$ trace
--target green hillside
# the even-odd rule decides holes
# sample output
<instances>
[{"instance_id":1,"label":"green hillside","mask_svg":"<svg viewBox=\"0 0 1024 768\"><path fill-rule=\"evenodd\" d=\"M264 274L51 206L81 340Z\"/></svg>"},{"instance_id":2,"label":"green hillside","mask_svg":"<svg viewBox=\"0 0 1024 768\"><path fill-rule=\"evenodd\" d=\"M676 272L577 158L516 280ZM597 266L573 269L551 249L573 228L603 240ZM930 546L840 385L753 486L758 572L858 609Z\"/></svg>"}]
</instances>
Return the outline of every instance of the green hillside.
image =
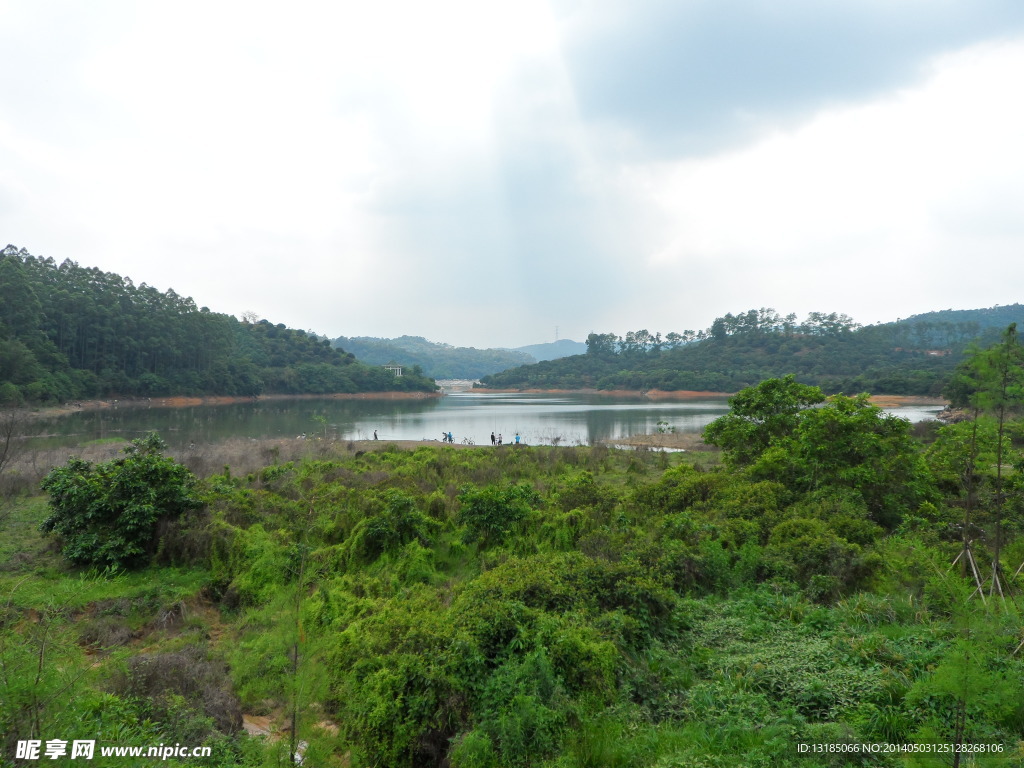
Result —
<instances>
[{"instance_id":1,"label":"green hillside","mask_svg":"<svg viewBox=\"0 0 1024 768\"><path fill-rule=\"evenodd\" d=\"M801 382L817 385L829 392L868 392L915 395L939 395L946 378L971 344L992 341L1009 322L1024 322L1024 304L985 310L931 313L892 323L861 327L846 315L814 313L800 323L793 314L784 317L769 308L718 317L707 330L659 335L641 329L621 337L614 334L590 334L586 354L531 365L484 377L481 386L499 388L570 388L735 391L771 377L794 373Z\"/></svg>"},{"instance_id":2,"label":"green hillside","mask_svg":"<svg viewBox=\"0 0 1024 768\"><path fill-rule=\"evenodd\" d=\"M321 393L408 390L433 391L433 383L413 370L399 379L381 368L365 365L313 335L264 320L252 324L195 305L193 300L169 290L162 292L144 283L136 286L130 279L67 260L59 264L9 245L0 252L0 404L48 403L101 396L213 395L256 395L262 393Z\"/></svg>"},{"instance_id":3,"label":"green hillside","mask_svg":"<svg viewBox=\"0 0 1024 768\"><path fill-rule=\"evenodd\" d=\"M1024 305L1016 303L1008 305L998 305L988 308L961 310L955 310L949 309L913 315L897 322L915 325L930 324L944 325L948 324L961 325L974 324L979 331L988 328L1005 329L1010 323L1019 322L1024 313Z\"/></svg>"}]
</instances>

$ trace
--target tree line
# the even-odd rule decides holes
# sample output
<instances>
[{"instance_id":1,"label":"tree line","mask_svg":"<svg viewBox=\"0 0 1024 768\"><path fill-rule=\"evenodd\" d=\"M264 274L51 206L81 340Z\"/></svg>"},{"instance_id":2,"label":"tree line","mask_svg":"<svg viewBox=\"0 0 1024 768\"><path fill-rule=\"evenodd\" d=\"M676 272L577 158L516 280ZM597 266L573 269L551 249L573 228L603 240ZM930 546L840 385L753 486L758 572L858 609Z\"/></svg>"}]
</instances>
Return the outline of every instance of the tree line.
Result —
<instances>
[{"instance_id":1,"label":"tree line","mask_svg":"<svg viewBox=\"0 0 1024 768\"><path fill-rule=\"evenodd\" d=\"M995 311L932 313L925 317L863 327L844 314L813 312L801 323L793 313L783 316L769 307L717 317L706 330L662 333L643 329L620 336L613 333L592 333L587 337L587 354L520 367L482 378L481 385L499 388L569 388L737 391L771 377L794 373L801 382L822 387L825 392L883 392L889 394L936 395L971 343L992 341L999 332L993 323L1012 316L1024 319L1024 306L1016 305Z\"/></svg>"},{"instance_id":2,"label":"tree line","mask_svg":"<svg viewBox=\"0 0 1024 768\"><path fill-rule=\"evenodd\" d=\"M230 315L214 312L169 289L162 292L144 283L136 285L128 277L34 255L9 245L0 252L0 404L45 403L104 396L225 395L257 395L263 393L317 393L404 390L432 391L434 384L414 369L399 379L380 368L364 365L317 335L266 321L240 321Z\"/></svg>"}]
</instances>

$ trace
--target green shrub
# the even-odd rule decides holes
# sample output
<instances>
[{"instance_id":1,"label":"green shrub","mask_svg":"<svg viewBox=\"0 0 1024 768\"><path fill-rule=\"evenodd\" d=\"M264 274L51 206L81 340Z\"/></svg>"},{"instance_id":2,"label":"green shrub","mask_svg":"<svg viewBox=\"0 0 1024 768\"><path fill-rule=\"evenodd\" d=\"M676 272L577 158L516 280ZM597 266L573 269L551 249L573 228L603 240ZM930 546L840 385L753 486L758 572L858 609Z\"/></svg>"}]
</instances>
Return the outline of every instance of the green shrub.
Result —
<instances>
[{"instance_id":1,"label":"green shrub","mask_svg":"<svg viewBox=\"0 0 1024 768\"><path fill-rule=\"evenodd\" d=\"M830 599L858 585L880 564L877 556L865 556L862 549L832 532L824 521L807 518L794 518L780 523L772 531L766 553L775 572L811 589L816 599Z\"/></svg>"},{"instance_id":2,"label":"green shrub","mask_svg":"<svg viewBox=\"0 0 1024 768\"><path fill-rule=\"evenodd\" d=\"M491 738L502 758L502 765L529 766L554 753L561 744L567 724L569 703L561 681L545 651L541 648L519 659L509 660L491 676L482 694L482 728Z\"/></svg>"},{"instance_id":3,"label":"green shrub","mask_svg":"<svg viewBox=\"0 0 1024 768\"><path fill-rule=\"evenodd\" d=\"M417 510L415 498L399 491L391 490L384 493L384 509L379 514L371 515L356 523L350 538L345 544L350 557L355 564L372 562L385 553L393 553L412 541L416 541L425 546L430 544L434 533L438 528L438 523Z\"/></svg>"},{"instance_id":4,"label":"green shrub","mask_svg":"<svg viewBox=\"0 0 1024 768\"><path fill-rule=\"evenodd\" d=\"M563 483L562 487L556 494L556 503L565 512L575 509L588 509L594 512L608 512L616 504L616 497L612 490L598 486L591 471L584 471L567 478Z\"/></svg>"},{"instance_id":5,"label":"green shrub","mask_svg":"<svg viewBox=\"0 0 1024 768\"><path fill-rule=\"evenodd\" d=\"M52 469L42 483L42 489L50 494L51 515L42 523L42 530L55 533L61 538L64 555L75 564L121 567L139 567L155 552L157 543L156 531L159 521L177 517L201 505L195 490L196 478L183 466L160 454L166 446L157 434L152 433L134 441L124 449L122 458L95 465L74 457L64 466Z\"/></svg>"},{"instance_id":6,"label":"green shrub","mask_svg":"<svg viewBox=\"0 0 1024 768\"><path fill-rule=\"evenodd\" d=\"M503 486L491 485L479 490L468 487L463 488L459 495L460 508L457 518L458 523L466 526L468 541L479 541L486 545L499 542L521 521L528 515L532 507L540 503L541 499L531 486L524 484L510 484Z\"/></svg>"},{"instance_id":7,"label":"green shrub","mask_svg":"<svg viewBox=\"0 0 1024 768\"><path fill-rule=\"evenodd\" d=\"M499 758L490 737L482 731L478 729L466 733L456 740L449 756L451 768L499 768Z\"/></svg>"}]
</instances>

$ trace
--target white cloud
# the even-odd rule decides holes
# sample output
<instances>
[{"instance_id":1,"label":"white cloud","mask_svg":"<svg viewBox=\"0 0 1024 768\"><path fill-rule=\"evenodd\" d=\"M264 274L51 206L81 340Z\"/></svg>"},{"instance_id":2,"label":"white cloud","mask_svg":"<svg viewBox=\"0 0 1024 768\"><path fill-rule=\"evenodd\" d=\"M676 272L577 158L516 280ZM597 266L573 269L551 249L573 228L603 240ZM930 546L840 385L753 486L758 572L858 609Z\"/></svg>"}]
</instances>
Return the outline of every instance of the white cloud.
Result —
<instances>
[{"instance_id":1,"label":"white cloud","mask_svg":"<svg viewBox=\"0 0 1024 768\"><path fill-rule=\"evenodd\" d=\"M773 136L747 148L714 157L650 165L641 175L648 194L666 218L664 241L648 258L650 271L679 277L691 271L718 275L713 308L704 300L701 309L718 313L771 304L783 310L845 310L868 322L946 306L983 306L1014 301L1012 283L992 284L995 273L1024 275L1013 254L1024 242L1024 224L1013 201L1024 199L1024 148L1014 137L1024 135L1024 104L1012 96L1024 74L1024 43L980 46L938 59L926 84L861 106L823 112L797 130Z\"/></svg>"},{"instance_id":2,"label":"white cloud","mask_svg":"<svg viewBox=\"0 0 1024 768\"><path fill-rule=\"evenodd\" d=\"M0 5L0 46L19 67L0 69L0 237L36 253L96 266L187 295L219 312L253 310L269 319L334 335L420 334L451 343L516 345L589 331L698 328L724 312L769 304L783 311L836 310L868 322L940 307L1008 303L1020 275L1023 120L1015 89L1024 71L1020 41L983 44L935 60L926 57L958 40L987 40L995 29L1014 29L1021 13L997 0L980 0L985 12L954 2L937 17L931 6L840 3L840 11L774 12L775 4L755 3L756 13L736 16L736 5L689 4L678 14L656 4L551 8L541 0L502 5L472 2L200 3L11 3ZM737 65L697 81L652 76L707 61ZM812 73L804 54L832 43L840 53ZM748 44L768 71L763 78L736 62ZM862 45L880 40L906 50L866 59ZM706 154L679 155L675 132ZM927 13L927 25L902 24Z\"/></svg>"}]
</instances>

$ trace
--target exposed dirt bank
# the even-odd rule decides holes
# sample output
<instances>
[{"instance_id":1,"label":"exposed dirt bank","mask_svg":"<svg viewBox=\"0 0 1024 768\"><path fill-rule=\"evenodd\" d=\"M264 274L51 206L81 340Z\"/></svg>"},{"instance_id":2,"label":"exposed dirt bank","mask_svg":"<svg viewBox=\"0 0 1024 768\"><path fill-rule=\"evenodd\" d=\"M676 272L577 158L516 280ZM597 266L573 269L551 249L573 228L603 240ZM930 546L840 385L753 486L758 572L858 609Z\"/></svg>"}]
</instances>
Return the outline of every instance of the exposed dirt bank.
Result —
<instances>
[{"instance_id":1,"label":"exposed dirt bank","mask_svg":"<svg viewBox=\"0 0 1024 768\"><path fill-rule=\"evenodd\" d=\"M715 397L729 397L732 393L704 391L679 390L673 391L651 390L602 390L586 388L578 389L541 389L537 388L515 389L477 388L471 391L490 393L527 393L550 394L581 394L614 397L631 397L655 400L679 400Z\"/></svg>"},{"instance_id":2,"label":"exposed dirt bank","mask_svg":"<svg viewBox=\"0 0 1024 768\"><path fill-rule=\"evenodd\" d=\"M304 394L274 394L255 396L213 396L191 397L182 396L149 398L115 399L80 401L49 407L44 407L32 410L30 414L43 417L64 415L85 410L97 410L118 408L179 407L191 407L205 405L219 405L248 402L258 402L284 400L330 399L349 400L416 400L442 397L442 392L429 393L423 392L367 392L362 393Z\"/></svg>"},{"instance_id":3,"label":"exposed dirt bank","mask_svg":"<svg viewBox=\"0 0 1024 768\"><path fill-rule=\"evenodd\" d=\"M683 400L709 398L724 398L733 396L737 393L710 391L673 390L669 391L657 390L603 390L583 388L579 389L541 389L537 388L513 389L478 388L472 391L492 393L580 394L615 397L630 397L653 400ZM870 396L870 402L880 407L896 407L908 405L946 405L947 401L940 397L903 395L890 395L880 394Z\"/></svg>"},{"instance_id":4,"label":"exposed dirt bank","mask_svg":"<svg viewBox=\"0 0 1024 768\"><path fill-rule=\"evenodd\" d=\"M872 404L884 408L914 405L947 405L948 401L940 397L899 395L872 395L869 399Z\"/></svg>"},{"instance_id":5,"label":"exposed dirt bank","mask_svg":"<svg viewBox=\"0 0 1024 768\"><path fill-rule=\"evenodd\" d=\"M116 399L81 401L30 410L31 414L44 417L64 415L83 410L95 410L119 408L172 407L193 407L203 405L219 405L232 403L316 399L363 400L415 400L435 398L445 396L443 392L368 392L364 393L304 394L273 394L254 397L234 396L171 397ZM729 397L736 393L681 390L672 391L650 390L545 389L479 389L474 391L497 393L580 394L614 397L631 397L640 399L669 401ZM947 401L937 397L897 395L873 395L869 400L880 407L897 407L907 405L946 405Z\"/></svg>"}]
</instances>

